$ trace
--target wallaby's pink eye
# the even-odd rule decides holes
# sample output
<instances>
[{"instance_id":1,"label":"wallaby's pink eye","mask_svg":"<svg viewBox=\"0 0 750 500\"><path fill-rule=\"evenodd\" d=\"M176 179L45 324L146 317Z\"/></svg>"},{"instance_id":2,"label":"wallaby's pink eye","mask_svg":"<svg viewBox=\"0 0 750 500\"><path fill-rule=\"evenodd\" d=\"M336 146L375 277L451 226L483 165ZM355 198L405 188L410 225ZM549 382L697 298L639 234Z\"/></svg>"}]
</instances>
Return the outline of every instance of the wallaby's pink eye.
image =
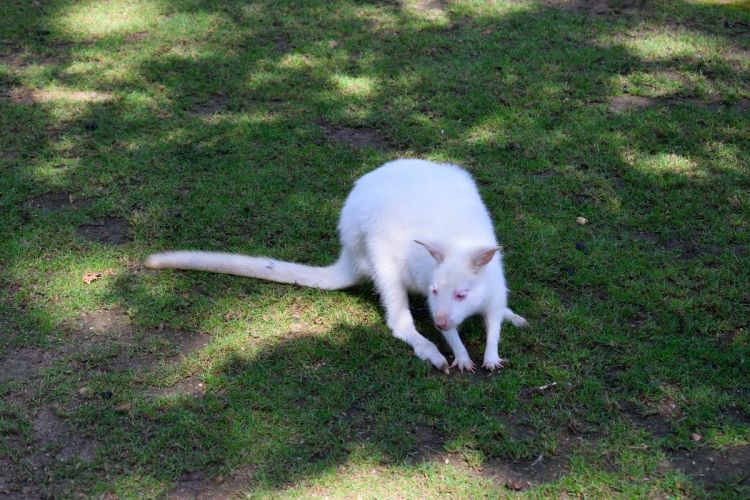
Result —
<instances>
[{"instance_id":1,"label":"wallaby's pink eye","mask_svg":"<svg viewBox=\"0 0 750 500\"><path fill-rule=\"evenodd\" d=\"M465 291L455 291L453 295L454 299L460 301L464 300L467 296L467 291L463 290Z\"/></svg>"},{"instance_id":2,"label":"wallaby's pink eye","mask_svg":"<svg viewBox=\"0 0 750 500\"><path fill-rule=\"evenodd\" d=\"M438 291L437 287L435 287L433 286L431 291L433 295L437 295Z\"/></svg>"}]
</instances>

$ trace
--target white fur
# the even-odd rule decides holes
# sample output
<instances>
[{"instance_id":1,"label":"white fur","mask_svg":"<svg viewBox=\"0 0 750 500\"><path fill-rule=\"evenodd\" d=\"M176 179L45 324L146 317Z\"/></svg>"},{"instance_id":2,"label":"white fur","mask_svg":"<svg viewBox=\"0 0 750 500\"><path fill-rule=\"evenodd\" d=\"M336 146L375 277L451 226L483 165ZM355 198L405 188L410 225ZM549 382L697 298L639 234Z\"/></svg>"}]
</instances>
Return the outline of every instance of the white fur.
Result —
<instances>
[{"instance_id":1,"label":"white fur","mask_svg":"<svg viewBox=\"0 0 750 500\"><path fill-rule=\"evenodd\" d=\"M426 161L402 159L387 163L359 179L345 202L338 227L342 246L341 255L335 264L325 267L313 267L265 258L210 252L169 252L148 256L146 267L201 270L233 274L326 289L346 288L366 279L373 280L386 310L387 324L395 336L407 342L418 356L447 373L449 365L435 345L417 332L409 309L407 291L427 295L432 316L454 353L453 367L474 371L474 365L460 339L456 328L466 317L478 313L484 315L487 335L483 366L491 371L503 367L498 352L501 322L506 318L518 327L527 325L527 321L507 308L507 292L500 253L490 217L469 174L457 166Z\"/></svg>"}]
</instances>

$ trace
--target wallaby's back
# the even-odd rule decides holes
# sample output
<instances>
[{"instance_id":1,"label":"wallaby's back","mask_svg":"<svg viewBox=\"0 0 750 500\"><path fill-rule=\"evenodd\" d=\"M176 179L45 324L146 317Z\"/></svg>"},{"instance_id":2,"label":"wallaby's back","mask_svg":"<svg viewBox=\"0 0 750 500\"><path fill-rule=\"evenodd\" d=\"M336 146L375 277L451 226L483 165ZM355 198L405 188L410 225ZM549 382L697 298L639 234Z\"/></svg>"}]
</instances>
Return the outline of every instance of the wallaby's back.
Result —
<instances>
[{"instance_id":1,"label":"wallaby's back","mask_svg":"<svg viewBox=\"0 0 750 500\"><path fill-rule=\"evenodd\" d=\"M388 163L365 175L357 181L343 208L339 228L343 239L347 240L355 234L383 234L398 238L400 234L411 238L461 242L468 246L495 243L492 221L480 197L474 182L466 171L454 165L433 163L425 160L402 159Z\"/></svg>"}]
</instances>

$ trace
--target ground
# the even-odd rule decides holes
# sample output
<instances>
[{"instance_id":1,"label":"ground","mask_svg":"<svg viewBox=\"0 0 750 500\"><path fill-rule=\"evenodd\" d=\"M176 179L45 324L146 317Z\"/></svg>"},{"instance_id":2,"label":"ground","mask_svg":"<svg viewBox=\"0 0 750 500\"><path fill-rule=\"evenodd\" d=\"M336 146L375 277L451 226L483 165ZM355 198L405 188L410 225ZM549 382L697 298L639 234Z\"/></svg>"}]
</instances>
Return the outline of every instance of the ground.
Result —
<instances>
[{"instance_id":1,"label":"ground","mask_svg":"<svg viewBox=\"0 0 750 500\"><path fill-rule=\"evenodd\" d=\"M478 497L531 496L745 497L750 495L750 294L750 166L750 3L732 0L271 2L138 0L10 1L0 23L0 496L15 498L87 496L172 498L265 496ZM151 251L191 248L240 252L319 264L331 263L337 256L336 216L357 177L396 157L419 157L462 164L476 179L504 247L511 306L531 322L527 330L504 326L500 355L511 360L502 371L443 375L423 363L389 333L372 286L328 292L205 273L145 270L141 262ZM473 360L482 360L482 322L471 319L461 331ZM428 319L422 298L412 299L420 330L448 352Z\"/></svg>"}]
</instances>

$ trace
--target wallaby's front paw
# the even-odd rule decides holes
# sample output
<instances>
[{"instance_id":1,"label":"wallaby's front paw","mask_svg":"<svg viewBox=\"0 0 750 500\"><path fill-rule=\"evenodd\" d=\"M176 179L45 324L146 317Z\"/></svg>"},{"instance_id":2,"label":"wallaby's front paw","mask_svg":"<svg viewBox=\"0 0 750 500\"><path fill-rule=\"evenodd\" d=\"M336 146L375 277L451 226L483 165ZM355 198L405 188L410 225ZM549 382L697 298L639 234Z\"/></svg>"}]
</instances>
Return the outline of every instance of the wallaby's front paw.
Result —
<instances>
[{"instance_id":1,"label":"wallaby's front paw","mask_svg":"<svg viewBox=\"0 0 750 500\"><path fill-rule=\"evenodd\" d=\"M465 370L474 373L475 371L475 366L473 362L468 358L457 359L451 364L451 368L458 368L462 372Z\"/></svg>"},{"instance_id":2,"label":"wallaby's front paw","mask_svg":"<svg viewBox=\"0 0 750 500\"><path fill-rule=\"evenodd\" d=\"M418 357L423 360L428 361L436 368L444 373L449 374L449 365L445 357L440 353L435 345L431 343L427 343L423 344L419 344L414 347L414 351L417 356Z\"/></svg>"},{"instance_id":3,"label":"wallaby's front paw","mask_svg":"<svg viewBox=\"0 0 750 500\"><path fill-rule=\"evenodd\" d=\"M498 356L485 356L484 361L482 366L489 371L493 371L498 370L504 368L504 364L507 360L499 358Z\"/></svg>"}]
</instances>

